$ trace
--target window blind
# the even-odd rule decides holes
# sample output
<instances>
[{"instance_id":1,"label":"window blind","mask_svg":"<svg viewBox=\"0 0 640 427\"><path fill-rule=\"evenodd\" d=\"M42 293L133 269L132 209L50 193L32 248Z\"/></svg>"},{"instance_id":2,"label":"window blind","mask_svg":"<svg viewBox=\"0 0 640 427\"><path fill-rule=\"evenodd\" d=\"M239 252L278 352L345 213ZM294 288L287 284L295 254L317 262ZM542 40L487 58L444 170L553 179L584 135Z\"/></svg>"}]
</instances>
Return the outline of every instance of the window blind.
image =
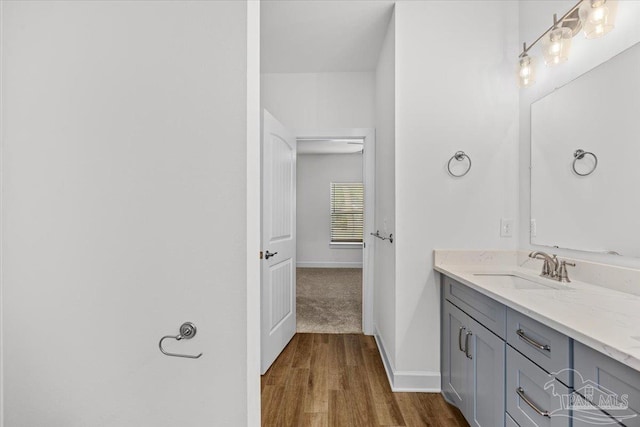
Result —
<instances>
[{"instance_id":1,"label":"window blind","mask_svg":"<svg viewBox=\"0 0 640 427\"><path fill-rule=\"evenodd\" d=\"M331 243L363 243L364 196L363 183L331 183Z\"/></svg>"}]
</instances>

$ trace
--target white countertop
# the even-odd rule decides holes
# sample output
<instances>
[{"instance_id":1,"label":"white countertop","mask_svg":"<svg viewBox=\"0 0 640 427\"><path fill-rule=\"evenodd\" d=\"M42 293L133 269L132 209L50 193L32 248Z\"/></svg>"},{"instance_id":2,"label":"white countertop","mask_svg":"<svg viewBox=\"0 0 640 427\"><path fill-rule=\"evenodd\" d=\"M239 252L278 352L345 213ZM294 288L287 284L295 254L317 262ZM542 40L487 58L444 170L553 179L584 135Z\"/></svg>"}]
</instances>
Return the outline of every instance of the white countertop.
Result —
<instances>
[{"instance_id":1,"label":"white countertop","mask_svg":"<svg viewBox=\"0 0 640 427\"><path fill-rule=\"evenodd\" d=\"M477 264L451 265L439 261L436 256L435 270L456 280L564 334L639 371L640 371L640 296L579 281L563 284L550 279L540 278L534 270L513 265L496 265ZM556 289L517 289L512 286L506 286L504 281L494 280L489 276L475 276L474 273L483 273L514 274L539 283L547 283Z\"/></svg>"}]
</instances>

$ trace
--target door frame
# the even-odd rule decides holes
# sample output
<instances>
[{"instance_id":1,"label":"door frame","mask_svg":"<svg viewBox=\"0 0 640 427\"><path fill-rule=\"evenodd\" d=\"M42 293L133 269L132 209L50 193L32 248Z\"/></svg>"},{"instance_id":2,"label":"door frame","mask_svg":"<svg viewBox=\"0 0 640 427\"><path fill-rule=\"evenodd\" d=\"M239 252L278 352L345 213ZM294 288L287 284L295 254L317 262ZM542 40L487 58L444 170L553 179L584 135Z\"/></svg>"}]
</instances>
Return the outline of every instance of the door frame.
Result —
<instances>
[{"instance_id":1,"label":"door frame","mask_svg":"<svg viewBox=\"0 0 640 427\"><path fill-rule=\"evenodd\" d=\"M375 248L374 237L369 233L375 233L375 128L341 128L339 129L305 129L293 131L296 138L333 138L337 139L360 138L364 139L363 162L363 182L365 191L364 210L363 260L362 313L362 326L364 335L371 335L375 334L373 317L374 295L374 254Z\"/></svg>"}]
</instances>

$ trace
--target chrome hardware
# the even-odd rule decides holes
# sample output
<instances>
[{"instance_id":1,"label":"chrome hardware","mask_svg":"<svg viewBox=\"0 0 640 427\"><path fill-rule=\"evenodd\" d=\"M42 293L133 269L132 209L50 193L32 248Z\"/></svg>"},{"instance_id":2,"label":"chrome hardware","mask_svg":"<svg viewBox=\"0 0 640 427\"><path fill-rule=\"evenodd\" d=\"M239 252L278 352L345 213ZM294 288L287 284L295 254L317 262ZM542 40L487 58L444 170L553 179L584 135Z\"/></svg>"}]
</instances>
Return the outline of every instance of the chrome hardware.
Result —
<instances>
[{"instance_id":1,"label":"chrome hardware","mask_svg":"<svg viewBox=\"0 0 640 427\"><path fill-rule=\"evenodd\" d=\"M469 156L463 151L457 151L449 160L447 164L447 168L450 175L457 178L458 177L462 177L466 175L470 170L472 165L472 162ZM452 172L451 169L451 163L454 159L457 161L462 161L466 158L468 160L469 164L466 170L462 173L457 175Z\"/></svg>"},{"instance_id":2,"label":"chrome hardware","mask_svg":"<svg viewBox=\"0 0 640 427\"><path fill-rule=\"evenodd\" d=\"M541 344L526 335L524 331L522 329L518 329L516 332L520 339L524 341L528 344L540 350L548 351L552 350L551 349L549 345Z\"/></svg>"},{"instance_id":3,"label":"chrome hardware","mask_svg":"<svg viewBox=\"0 0 640 427\"><path fill-rule=\"evenodd\" d=\"M564 260L562 261L561 261L558 273L558 280L561 282L566 283L570 283L571 281L568 276L567 266L571 266L575 268L576 264Z\"/></svg>"},{"instance_id":4,"label":"chrome hardware","mask_svg":"<svg viewBox=\"0 0 640 427\"><path fill-rule=\"evenodd\" d=\"M462 325L459 329L458 342L459 346L459 350L462 352L466 352L464 348L463 350L462 343L462 332L467 329L463 326Z\"/></svg>"},{"instance_id":5,"label":"chrome hardware","mask_svg":"<svg viewBox=\"0 0 640 427\"><path fill-rule=\"evenodd\" d=\"M159 348L162 353L168 356L177 357L196 359L201 357L203 353L196 355L191 355L172 353L165 351L163 347L163 341L166 339L171 338L179 341L183 339L187 340L191 339L196 335L197 329L193 323L190 322L186 322L181 325L179 330L179 334L175 336L169 335L162 337L159 342Z\"/></svg>"},{"instance_id":6,"label":"chrome hardware","mask_svg":"<svg viewBox=\"0 0 640 427\"><path fill-rule=\"evenodd\" d=\"M555 255L551 256L543 252L539 251L536 251L529 254L529 257L533 259L543 259L544 261L542 272L539 276L554 278L557 273L558 264L557 263L557 259Z\"/></svg>"},{"instance_id":7,"label":"chrome hardware","mask_svg":"<svg viewBox=\"0 0 640 427\"><path fill-rule=\"evenodd\" d=\"M572 168L575 174L582 177L590 175L595 171L598 165L598 159L595 154L591 152L587 152L581 149L579 149L574 152L573 157L574 155L574 160L572 164ZM583 159L587 155L592 156L594 160L594 164L592 169L589 172L583 173L578 172L576 168L576 162Z\"/></svg>"},{"instance_id":8,"label":"chrome hardware","mask_svg":"<svg viewBox=\"0 0 640 427\"><path fill-rule=\"evenodd\" d=\"M542 277L550 278L559 282L568 283L570 282L566 266L571 266L575 267L575 263L569 262L565 260L558 260L556 255L551 256L541 251L530 252L529 257L533 259L539 259L544 260L542 271L540 275Z\"/></svg>"},{"instance_id":9,"label":"chrome hardware","mask_svg":"<svg viewBox=\"0 0 640 427\"><path fill-rule=\"evenodd\" d=\"M265 259L269 259L269 258L274 256L278 254L278 252L271 253L267 250L264 255Z\"/></svg>"},{"instance_id":10,"label":"chrome hardware","mask_svg":"<svg viewBox=\"0 0 640 427\"><path fill-rule=\"evenodd\" d=\"M516 391L519 397L529 406L539 415L541 416L550 418L550 413L547 411L539 409L525 394L525 390L521 387L517 387Z\"/></svg>"},{"instance_id":11,"label":"chrome hardware","mask_svg":"<svg viewBox=\"0 0 640 427\"><path fill-rule=\"evenodd\" d=\"M388 238L380 234L379 230L377 230L376 233L371 233L369 234L384 241L385 240L389 240L391 244L394 240L393 234L389 234Z\"/></svg>"},{"instance_id":12,"label":"chrome hardware","mask_svg":"<svg viewBox=\"0 0 640 427\"><path fill-rule=\"evenodd\" d=\"M468 359L472 359L473 358L469 353L469 337L473 335L470 331L466 333L465 340L465 354Z\"/></svg>"}]
</instances>

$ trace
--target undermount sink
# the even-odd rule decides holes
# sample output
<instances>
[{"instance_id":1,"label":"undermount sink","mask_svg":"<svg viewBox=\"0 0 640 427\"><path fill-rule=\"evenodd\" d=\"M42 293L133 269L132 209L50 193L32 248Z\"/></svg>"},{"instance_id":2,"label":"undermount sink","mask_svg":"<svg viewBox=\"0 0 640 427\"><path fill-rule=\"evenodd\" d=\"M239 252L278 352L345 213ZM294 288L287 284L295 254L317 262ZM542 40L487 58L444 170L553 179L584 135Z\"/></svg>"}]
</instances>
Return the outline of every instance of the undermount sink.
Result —
<instances>
[{"instance_id":1,"label":"undermount sink","mask_svg":"<svg viewBox=\"0 0 640 427\"><path fill-rule=\"evenodd\" d=\"M501 286L521 290L566 290L571 289L565 284L555 283L548 279L529 278L511 273L473 273L473 276L480 277L486 277L491 279L491 283Z\"/></svg>"}]
</instances>

